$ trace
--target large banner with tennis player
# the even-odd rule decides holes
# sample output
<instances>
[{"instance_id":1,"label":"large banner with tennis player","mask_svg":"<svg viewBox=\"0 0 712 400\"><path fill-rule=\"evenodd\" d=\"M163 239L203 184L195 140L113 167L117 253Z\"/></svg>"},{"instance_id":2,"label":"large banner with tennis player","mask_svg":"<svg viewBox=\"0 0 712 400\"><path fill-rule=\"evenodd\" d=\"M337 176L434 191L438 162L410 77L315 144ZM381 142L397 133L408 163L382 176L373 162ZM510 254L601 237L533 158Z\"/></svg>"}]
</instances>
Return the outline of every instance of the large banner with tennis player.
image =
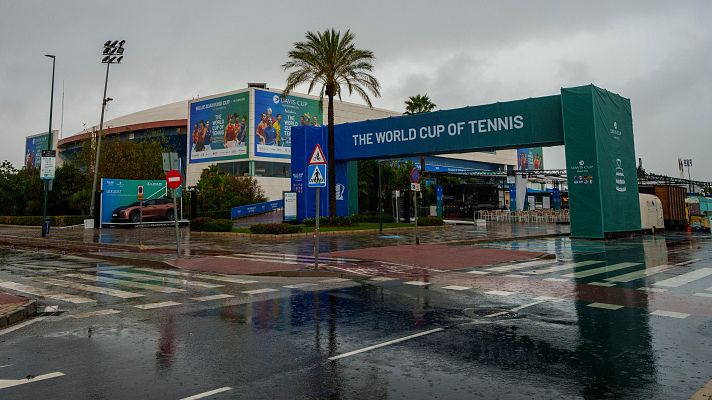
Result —
<instances>
[{"instance_id":1,"label":"large banner with tennis player","mask_svg":"<svg viewBox=\"0 0 712 400\"><path fill-rule=\"evenodd\" d=\"M249 92L243 92L234 94L191 102L190 107L190 119L188 132L190 163L212 162L223 160L231 160L247 158L249 141Z\"/></svg>"}]
</instances>

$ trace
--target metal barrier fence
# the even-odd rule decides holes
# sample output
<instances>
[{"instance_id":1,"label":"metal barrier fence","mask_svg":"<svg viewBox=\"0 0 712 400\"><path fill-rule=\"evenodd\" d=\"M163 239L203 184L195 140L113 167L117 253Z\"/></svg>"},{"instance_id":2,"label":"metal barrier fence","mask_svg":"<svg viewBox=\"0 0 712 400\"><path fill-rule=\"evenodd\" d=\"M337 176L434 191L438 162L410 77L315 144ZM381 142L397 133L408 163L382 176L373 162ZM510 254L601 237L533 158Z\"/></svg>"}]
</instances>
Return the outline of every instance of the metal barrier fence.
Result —
<instances>
[{"instance_id":1,"label":"metal barrier fence","mask_svg":"<svg viewBox=\"0 0 712 400\"><path fill-rule=\"evenodd\" d=\"M503 222L516 222L539 223L547 223L570 222L570 215L568 209L561 210L543 209L538 210L516 211L501 210L481 211L475 211L475 219L479 220Z\"/></svg>"}]
</instances>

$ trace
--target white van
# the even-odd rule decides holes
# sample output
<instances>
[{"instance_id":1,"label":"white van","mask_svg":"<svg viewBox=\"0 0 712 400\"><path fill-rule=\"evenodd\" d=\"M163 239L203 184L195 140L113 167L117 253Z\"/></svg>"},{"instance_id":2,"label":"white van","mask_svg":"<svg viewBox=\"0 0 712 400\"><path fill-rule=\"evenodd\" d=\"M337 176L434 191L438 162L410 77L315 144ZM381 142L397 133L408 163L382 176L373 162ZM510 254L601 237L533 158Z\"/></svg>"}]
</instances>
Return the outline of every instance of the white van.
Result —
<instances>
[{"instance_id":1,"label":"white van","mask_svg":"<svg viewBox=\"0 0 712 400\"><path fill-rule=\"evenodd\" d=\"M639 200L641 216L641 228L643 232L650 232L654 233L657 231L664 231L664 220L662 204L659 198L655 195L639 193Z\"/></svg>"}]
</instances>

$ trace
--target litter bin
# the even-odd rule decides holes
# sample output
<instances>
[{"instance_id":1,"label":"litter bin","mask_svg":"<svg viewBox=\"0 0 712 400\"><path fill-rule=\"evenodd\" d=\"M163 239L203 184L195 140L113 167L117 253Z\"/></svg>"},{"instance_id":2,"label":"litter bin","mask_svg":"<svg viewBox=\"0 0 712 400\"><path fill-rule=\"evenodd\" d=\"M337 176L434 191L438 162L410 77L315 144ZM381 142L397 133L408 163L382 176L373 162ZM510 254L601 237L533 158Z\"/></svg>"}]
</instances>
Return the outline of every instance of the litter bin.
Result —
<instances>
[{"instance_id":1,"label":"litter bin","mask_svg":"<svg viewBox=\"0 0 712 400\"><path fill-rule=\"evenodd\" d=\"M50 220L49 218L45 218L43 221L42 226L42 237L45 237L49 235L50 225Z\"/></svg>"}]
</instances>

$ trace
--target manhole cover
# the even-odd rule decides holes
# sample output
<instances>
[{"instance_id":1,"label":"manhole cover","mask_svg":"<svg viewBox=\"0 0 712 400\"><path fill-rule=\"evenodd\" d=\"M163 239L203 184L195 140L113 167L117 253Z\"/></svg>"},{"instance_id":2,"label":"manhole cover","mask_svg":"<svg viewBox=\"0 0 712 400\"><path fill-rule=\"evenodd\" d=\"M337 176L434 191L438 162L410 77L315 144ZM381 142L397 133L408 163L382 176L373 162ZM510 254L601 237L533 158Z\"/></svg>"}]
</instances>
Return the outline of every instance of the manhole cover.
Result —
<instances>
[{"instance_id":1,"label":"manhole cover","mask_svg":"<svg viewBox=\"0 0 712 400\"><path fill-rule=\"evenodd\" d=\"M463 312L467 317L475 319L489 319L493 320L512 319L519 318L520 316L518 313L504 309L500 308L495 308L485 307L483 308L468 308L463 310Z\"/></svg>"}]
</instances>

